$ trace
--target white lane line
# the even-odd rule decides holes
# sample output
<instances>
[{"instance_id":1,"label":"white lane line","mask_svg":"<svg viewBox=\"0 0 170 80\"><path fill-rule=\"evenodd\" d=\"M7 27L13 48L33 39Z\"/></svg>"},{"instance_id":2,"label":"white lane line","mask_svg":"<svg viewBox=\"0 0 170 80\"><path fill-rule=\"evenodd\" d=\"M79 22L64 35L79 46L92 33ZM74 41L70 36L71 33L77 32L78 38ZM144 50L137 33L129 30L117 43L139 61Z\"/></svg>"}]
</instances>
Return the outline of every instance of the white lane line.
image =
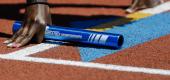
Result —
<instances>
[{"instance_id":1,"label":"white lane line","mask_svg":"<svg viewBox=\"0 0 170 80\"><path fill-rule=\"evenodd\" d=\"M79 67L92 68L98 69L109 70L121 71L132 72L142 73L151 74L166 75L170 75L170 70L158 69L148 68L140 67L124 66L119 65L105 64L98 63L88 62L73 61L67 60L63 60L57 59L59 60L55 59L43 58L27 57L22 57L10 56L0 55L0 58L4 59L13 60L25 61L32 62L42 63L55 64L62 65L75 66Z\"/></svg>"},{"instance_id":2,"label":"white lane line","mask_svg":"<svg viewBox=\"0 0 170 80\"><path fill-rule=\"evenodd\" d=\"M142 13L156 14L157 14L168 11L169 9L170 11L170 2L165 2L167 3L164 3L153 8L145 9L141 11L138 11Z\"/></svg>"},{"instance_id":3,"label":"white lane line","mask_svg":"<svg viewBox=\"0 0 170 80\"><path fill-rule=\"evenodd\" d=\"M13 52L8 54L4 54L7 56L19 56L17 57L24 56L28 56L32 54L35 54L39 52L45 51L45 50L59 46L60 45L54 44L43 43L33 46L29 47L16 51Z\"/></svg>"},{"instance_id":4,"label":"white lane line","mask_svg":"<svg viewBox=\"0 0 170 80\"><path fill-rule=\"evenodd\" d=\"M0 55L0 58L5 59L16 60L32 62L45 63L54 64L58 64L74 66L82 67L93 68L109 70L115 70L120 71L135 72L151 74L168 75L170 75L170 70L158 69L146 68L138 67L126 66L116 65L108 64L104 64L88 62L71 61L67 60L60 60L44 58L27 57L23 57L26 56L28 56L32 54L36 54L36 53L44 51L49 49L52 48L59 46L60 45L52 44L44 43L30 47L28 47L24 49L7 54L3 55ZM164 12L170 10L170 2L166 2L168 3L165 3L159 6L141 11L139 12L145 13L156 14Z\"/></svg>"}]
</instances>

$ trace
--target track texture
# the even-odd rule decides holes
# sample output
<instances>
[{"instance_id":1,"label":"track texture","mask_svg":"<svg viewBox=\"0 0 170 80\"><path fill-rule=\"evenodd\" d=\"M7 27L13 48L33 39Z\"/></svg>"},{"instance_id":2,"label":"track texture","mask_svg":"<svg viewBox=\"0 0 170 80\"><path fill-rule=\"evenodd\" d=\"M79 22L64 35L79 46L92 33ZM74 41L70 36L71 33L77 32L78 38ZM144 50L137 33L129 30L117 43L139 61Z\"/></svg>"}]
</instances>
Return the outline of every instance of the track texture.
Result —
<instances>
[{"instance_id":1,"label":"track texture","mask_svg":"<svg viewBox=\"0 0 170 80\"><path fill-rule=\"evenodd\" d=\"M137 36L138 40L131 45L126 46L119 50L115 50L102 48L97 48L93 46L83 45L75 45L71 44L65 45L52 44L34 44L32 43L24 47L15 49L7 48L2 42L6 39L12 37L12 25L15 20L22 20L24 15L24 11L25 3L23 0L1 0L0 3L0 59L0 80L5 80L57 80L55 79L62 80L117 80L130 80L134 79L139 80L170 80L170 46L170 34L165 35L162 30L162 32L154 32L161 35L155 35L160 37L153 38L154 35L148 37L146 41L140 40L144 38L141 36ZM146 26L154 26L154 24L144 23L143 24L144 20L148 21L152 21L151 19L156 22L160 20L159 19L154 17L149 18L150 14L143 14L142 17L146 15L146 18L141 20L138 19L141 15L134 18L128 17L124 10L131 4L132 0L80 0L49 0L53 20L53 24L56 25L85 29L87 28L93 30L110 32L119 31L119 28L122 28L120 33L130 33L131 30L137 30L131 34L138 35L140 32L134 25L138 25L139 27ZM142 29L141 33L147 31L153 32L158 30L155 29L164 29L157 27L150 31L150 28ZM32 47L38 48L37 45L41 48L45 45L48 49L33 51ZM166 24L165 25L160 22L160 26L170 26L169 22L165 19ZM119 66L123 66L123 68L114 69L113 65ZM110 64L113 69L109 70L105 68ZM164 19L164 16L158 14L156 17L159 17L160 19ZM102 65L106 63L105 67L99 69L97 67ZM136 72L134 71L139 69L145 72L140 71ZM84 62L81 64L75 64L78 62ZM159 73L155 74L154 75L154 70ZM147 32L140 35L147 35ZM131 28L126 31L125 27L126 28ZM86 64L87 61L87 66L82 64L84 63ZM147 72L147 69L151 71L152 72ZM113 21L118 18L120 20ZM113 28L113 26L117 26L117 28ZM15 54L13 56L7 54ZM90 63L95 64L89 66ZM88 22L95 22L92 24ZM17 54L22 54L20 55L14 56ZM159 23L155 23L155 24L159 25ZM29 55L23 55L27 53ZM62 62L61 60L67 60ZM167 74L169 75L164 75L164 73ZM30 47L31 49L26 49ZM134 21L130 23L130 21ZM42 59L39 61L37 60Z\"/></svg>"}]
</instances>

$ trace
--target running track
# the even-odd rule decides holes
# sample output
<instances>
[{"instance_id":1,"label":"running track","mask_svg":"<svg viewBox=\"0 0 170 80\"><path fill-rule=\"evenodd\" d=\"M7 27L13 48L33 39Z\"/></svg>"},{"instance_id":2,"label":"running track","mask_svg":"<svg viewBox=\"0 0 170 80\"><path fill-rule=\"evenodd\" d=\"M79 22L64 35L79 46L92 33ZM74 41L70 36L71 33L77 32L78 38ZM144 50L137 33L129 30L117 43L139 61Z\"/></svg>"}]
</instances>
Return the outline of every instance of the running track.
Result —
<instances>
[{"instance_id":1,"label":"running track","mask_svg":"<svg viewBox=\"0 0 170 80\"><path fill-rule=\"evenodd\" d=\"M61 1L49 0L52 14L53 18L53 24L57 25L73 27L82 28L86 28L91 30L100 31L123 34L125 37L125 42L123 46L120 50L115 50L95 47L91 46L75 45L50 44L47 42L40 44L31 44L26 46L22 48L15 49L7 48L2 42L7 38L11 37L12 34L11 27L14 20L22 20L24 9L24 2L21 0L12 1L14 0L7 0L3 1L0 1L0 8L1 12L0 17L0 49L0 79L5 80L57 80L55 79L62 80L123 80L130 80L134 79L141 80L170 80L170 42L170 26L169 28L170 23L168 19L170 15L168 11L170 9L167 7L170 3L165 4L152 9L146 10L132 14L126 14L123 9L130 5L131 0L124 0L120 1L112 0L104 0L106 1L98 0L88 0L84 1L80 0L63 0Z\"/></svg>"}]
</instances>

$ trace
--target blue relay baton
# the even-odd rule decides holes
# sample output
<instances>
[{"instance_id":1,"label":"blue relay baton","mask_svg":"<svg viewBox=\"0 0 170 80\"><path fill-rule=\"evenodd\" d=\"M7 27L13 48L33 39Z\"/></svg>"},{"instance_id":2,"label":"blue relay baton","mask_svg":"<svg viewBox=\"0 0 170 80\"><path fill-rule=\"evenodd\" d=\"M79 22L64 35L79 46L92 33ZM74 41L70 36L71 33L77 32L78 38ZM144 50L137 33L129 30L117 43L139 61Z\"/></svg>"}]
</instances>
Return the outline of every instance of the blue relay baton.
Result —
<instances>
[{"instance_id":1,"label":"blue relay baton","mask_svg":"<svg viewBox=\"0 0 170 80\"><path fill-rule=\"evenodd\" d=\"M77 42L82 43L95 45L100 46L104 46L114 48L119 48L123 45L124 39L124 37L120 34L114 34L110 33L98 32L86 30L77 29L73 28L69 28L58 26L53 26L50 25L46 26L46 28L44 38L46 40L53 40L69 42ZM13 33L17 32L21 27L22 26L22 22L20 21L15 21L13 25Z\"/></svg>"}]
</instances>

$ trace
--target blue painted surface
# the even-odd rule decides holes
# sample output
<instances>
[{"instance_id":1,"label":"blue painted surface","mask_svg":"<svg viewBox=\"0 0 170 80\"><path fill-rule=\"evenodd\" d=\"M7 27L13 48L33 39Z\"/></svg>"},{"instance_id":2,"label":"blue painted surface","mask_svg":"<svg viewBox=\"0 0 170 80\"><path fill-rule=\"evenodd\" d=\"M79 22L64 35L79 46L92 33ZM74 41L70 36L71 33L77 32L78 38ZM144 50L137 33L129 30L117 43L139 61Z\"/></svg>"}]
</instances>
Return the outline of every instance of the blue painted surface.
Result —
<instances>
[{"instance_id":1,"label":"blue painted surface","mask_svg":"<svg viewBox=\"0 0 170 80\"><path fill-rule=\"evenodd\" d=\"M125 40L123 47L120 50L124 50L123 49L131 47L136 45L139 44L155 39L160 37L163 36L170 34L170 13L164 13L156 15L146 18L136 21L126 24L127 25L118 26L112 29L105 31L111 33L115 33L122 34L124 36ZM104 49L102 48L88 47L79 47L81 57L82 61L91 61L97 59L95 58L100 58L107 55L112 54L113 54L119 50Z\"/></svg>"}]
</instances>

